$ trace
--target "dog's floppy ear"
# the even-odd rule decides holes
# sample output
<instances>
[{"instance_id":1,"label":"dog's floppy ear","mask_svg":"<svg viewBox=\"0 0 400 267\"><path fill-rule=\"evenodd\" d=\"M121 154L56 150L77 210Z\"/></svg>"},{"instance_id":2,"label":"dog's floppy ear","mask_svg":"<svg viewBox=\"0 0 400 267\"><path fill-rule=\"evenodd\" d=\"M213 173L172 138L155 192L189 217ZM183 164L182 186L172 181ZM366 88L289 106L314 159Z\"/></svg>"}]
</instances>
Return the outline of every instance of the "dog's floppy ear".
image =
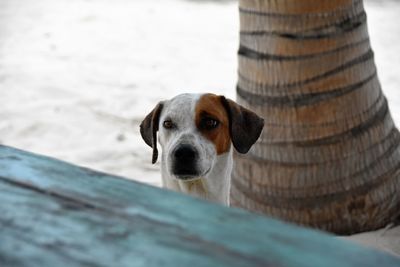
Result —
<instances>
[{"instance_id":1,"label":"dog's floppy ear","mask_svg":"<svg viewBox=\"0 0 400 267\"><path fill-rule=\"evenodd\" d=\"M248 152L251 147L256 141L259 137L262 131L264 124L264 120L257 115L253 112L243 107L231 100L221 96L222 103L228 114L229 120L229 129L230 135L233 145L238 152L243 154Z\"/></svg>"},{"instance_id":2,"label":"dog's floppy ear","mask_svg":"<svg viewBox=\"0 0 400 267\"><path fill-rule=\"evenodd\" d=\"M140 125L140 132L142 137L146 144L153 148L152 163L154 164L157 160L158 156L157 143L157 132L159 128L159 120L160 116L163 106L163 102L159 102L155 108L147 115Z\"/></svg>"}]
</instances>

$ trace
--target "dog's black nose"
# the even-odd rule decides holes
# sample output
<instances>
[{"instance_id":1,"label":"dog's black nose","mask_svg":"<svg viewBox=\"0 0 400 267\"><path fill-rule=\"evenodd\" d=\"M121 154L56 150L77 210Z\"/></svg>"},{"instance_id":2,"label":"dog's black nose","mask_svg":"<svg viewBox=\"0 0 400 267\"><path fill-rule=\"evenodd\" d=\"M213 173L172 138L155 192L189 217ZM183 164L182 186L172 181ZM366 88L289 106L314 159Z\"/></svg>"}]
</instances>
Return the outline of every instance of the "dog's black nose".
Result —
<instances>
[{"instance_id":1,"label":"dog's black nose","mask_svg":"<svg viewBox=\"0 0 400 267\"><path fill-rule=\"evenodd\" d=\"M198 153L197 151L193 146L185 144L181 144L183 145L178 146L174 152L173 153L174 160L173 167L173 172L176 176L180 177L189 176L196 176L198 175L197 164Z\"/></svg>"},{"instance_id":2,"label":"dog's black nose","mask_svg":"<svg viewBox=\"0 0 400 267\"><path fill-rule=\"evenodd\" d=\"M188 145L180 145L175 151L174 156L176 160L182 163L192 163L195 159L197 155L197 153L196 151L192 146Z\"/></svg>"}]
</instances>

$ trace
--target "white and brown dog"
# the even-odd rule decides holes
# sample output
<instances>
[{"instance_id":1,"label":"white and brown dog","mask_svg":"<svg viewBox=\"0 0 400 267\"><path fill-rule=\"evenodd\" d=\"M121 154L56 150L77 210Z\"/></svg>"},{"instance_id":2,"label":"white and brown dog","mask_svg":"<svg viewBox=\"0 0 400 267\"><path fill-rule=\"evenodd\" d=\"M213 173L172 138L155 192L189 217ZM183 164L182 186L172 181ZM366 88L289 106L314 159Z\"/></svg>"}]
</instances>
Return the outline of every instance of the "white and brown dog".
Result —
<instances>
[{"instance_id":1,"label":"white and brown dog","mask_svg":"<svg viewBox=\"0 0 400 267\"><path fill-rule=\"evenodd\" d=\"M260 136L264 123L259 116L225 97L212 94L181 94L170 100L160 102L146 117L140 125L140 132L146 144L153 148L153 156L152 163L156 162L158 156L157 145L157 131L159 131L159 139L162 149L161 169L163 187L224 204L229 205L230 182L232 167L232 145L240 153L247 153L250 148Z\"/></svg>"}]
</instances>

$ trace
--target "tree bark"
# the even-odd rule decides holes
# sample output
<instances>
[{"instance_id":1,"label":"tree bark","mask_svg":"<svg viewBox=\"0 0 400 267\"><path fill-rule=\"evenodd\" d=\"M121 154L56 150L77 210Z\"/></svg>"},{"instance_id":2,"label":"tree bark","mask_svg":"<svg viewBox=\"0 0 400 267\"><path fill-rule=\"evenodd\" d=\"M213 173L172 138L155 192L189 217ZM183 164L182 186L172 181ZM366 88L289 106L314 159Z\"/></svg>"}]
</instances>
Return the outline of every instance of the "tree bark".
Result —
<instances>
[{"instance_id":1,"label":"tree bark","mask_svg":"<svg viewBox=\"0 0 400 267\"><path fill-rule=\"evenodd\" d=\"M378 79L366 23L366 14L361 0L240 0L240 40L237 97L239 103L264 117L265 125L261 138L246 156L235 154L235 166L232 177L231 204L300 224L342 234L348 234L380 228L398 218L400 211L400 135L393 122Z\"/></svg>"}]
</instances>

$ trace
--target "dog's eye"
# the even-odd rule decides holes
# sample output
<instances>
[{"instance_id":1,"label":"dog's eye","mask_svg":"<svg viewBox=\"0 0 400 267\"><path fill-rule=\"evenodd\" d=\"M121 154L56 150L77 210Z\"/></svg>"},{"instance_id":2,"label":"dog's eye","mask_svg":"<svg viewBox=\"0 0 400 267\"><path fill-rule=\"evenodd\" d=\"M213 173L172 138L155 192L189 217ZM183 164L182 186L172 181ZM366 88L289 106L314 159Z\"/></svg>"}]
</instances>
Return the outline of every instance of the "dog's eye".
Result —
<instances>
[{"instance_id":1,"label":"dog's eye","mask_svg":"<svg viewBox=\"0 0 400 267\"><path fill-rule=\"evenodd\" d=\"M170 120L165 120L163 123L163 127L167 129L171 129L174 128L174 123Z\"/></svg>"},{"instance_id":2,"label":"dog's eye","mask_svg":"<svg viewBox=\"0 0 400 267\"><path fill-rule=\"evenodd\" d=\"M202 128L210 130L217 128L219 125L219 121L215 119L211 118L204 118L202 124L203 127Z\"/></svg>"}]
</instances>

